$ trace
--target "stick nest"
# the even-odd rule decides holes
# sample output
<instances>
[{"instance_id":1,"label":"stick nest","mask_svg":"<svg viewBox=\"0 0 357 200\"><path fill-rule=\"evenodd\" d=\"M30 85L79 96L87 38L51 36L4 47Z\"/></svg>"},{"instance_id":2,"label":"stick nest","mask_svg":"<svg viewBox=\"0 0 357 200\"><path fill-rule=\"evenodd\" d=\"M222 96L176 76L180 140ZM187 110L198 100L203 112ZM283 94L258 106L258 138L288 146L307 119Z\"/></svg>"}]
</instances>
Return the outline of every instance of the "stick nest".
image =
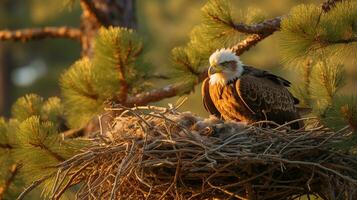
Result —
<instances>
[{"instance_id":1,"label":"stick nest","mask_svg":"<svg viewBox=\"0 0 357 200\"><path fill-rule=\"evenodd\" d=\"M317 195L324 199L357 199L357 157L335 150L334 146L339 143L351 133L347 128L334 132L313 122L301 130L290 130L287 124L271 128L264 128L258 124L252 125L234 122L225 122L213 117L205 119L196 116L188 112L180 113L173 109L153 107L139 107L131 109L123 108L111 109L122 114L115 118L110 131L104 131L94 140L94 145L78 155L62 163L59 167L52 195L58 198L70 187L78 184L80 188L75 195L79 199L260 199L293 199L305 195Z\"/></svg>"}]
</instances>

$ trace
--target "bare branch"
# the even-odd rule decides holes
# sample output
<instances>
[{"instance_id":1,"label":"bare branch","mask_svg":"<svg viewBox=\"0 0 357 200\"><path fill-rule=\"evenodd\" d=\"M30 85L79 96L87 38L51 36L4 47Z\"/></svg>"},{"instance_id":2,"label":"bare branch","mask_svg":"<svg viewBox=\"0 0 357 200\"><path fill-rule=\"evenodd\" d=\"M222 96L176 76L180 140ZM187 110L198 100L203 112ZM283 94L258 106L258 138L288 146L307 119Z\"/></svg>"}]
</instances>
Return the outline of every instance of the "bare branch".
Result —
<instances>
[{"instance_id":1,"label":"bare branch","mask_svg":"<svg viewBox=\"0 0 357 200\"><path fill-rule=\"evenodd\" d=\"M111 25L110 21L107 15L99 10L97 8L95 4L92 0L81 0L81 6L84 12L88 12L88 14L93 16L97 21L98 22L104 26L108 26Z\"/></svg>"},{"instance_id":2,"label":"bare branch","mask_svg":"<svg viewBox=\"0 0 357 200\"><path fill-rule=\"evenodd\" d=\"M55 27L33 28L26 29L12 30L14 31L8 30L1 30L0 33L0 41L3 40L21 41L25 42L31 40L36 40L48 38L66 38L74 40L80 41L82 33L81 33L80 29L63 26L64 27Z\"/></svg>"},{"instance_id":3,"label":"bare branch","mask_svg":"<svg viewBox=\"0 0 357 200\"><path fill-rule=\"evenodd\" d=\"M126 102L125 105L128 106L132 107L133 106L146 105L151 102L156 102L166 98L168 98L176 96L179 93L180 89L179 91L180 86L178 85L169 85L167 86L159 89L155 89L151 91L138 94L132 97L128 97Z\"/></svg>"},{"instance_id":4,"label":"bare branch","mask_svg":"<svg viewBox=\"0 0 357 200\"><path fill-rule=\"evenodd\" d=\"M116 67L117 68L119 73L118 72L120 87L119 100L122 102L126 101L126 100L128 93L128 84L126 80L125 74L125 70L122 62L120 60L119 63Z\"/></svg>"},{"instance_id":5,"label":"bare branch","mask_svg":"<svg viewBox=\"0 0 357 200\"><path fill-rule=\"evenodd\" d=\"M254 46L261 41L273 33L272 31L271 33L263 34L254 34L249 36L244 40L237 44L231 48L238 56L242 54L246 51L247 51L252 47Z\"/></svg>"},{"instance_id":6,"label":"bare branch","mask_svg":"<svg viewBox=\"0 0 357 200\"><path fill-rule=\"evenodd\" d=\"M249 25L241 23L237 24L233 24L234 29L240 32L250 34L270 34L280 29L280 25L282 18L283 17L279 16L272 19L269 19L257 24Z\"/></svg>"}]
</instances>

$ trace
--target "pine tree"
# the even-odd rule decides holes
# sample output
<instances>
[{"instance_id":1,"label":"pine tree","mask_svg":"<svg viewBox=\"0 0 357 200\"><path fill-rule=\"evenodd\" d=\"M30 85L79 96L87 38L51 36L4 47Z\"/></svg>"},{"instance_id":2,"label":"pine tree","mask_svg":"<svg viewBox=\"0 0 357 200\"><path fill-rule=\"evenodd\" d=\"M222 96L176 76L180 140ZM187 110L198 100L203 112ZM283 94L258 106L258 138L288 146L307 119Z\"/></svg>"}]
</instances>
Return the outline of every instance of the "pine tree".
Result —
<instances>
[{"instance_id":1,"label":"pine tree","mask_svg":"<svg viewBox=\"0 0 357 200\"><path fill-rule=\"evenodd\" d=\"M0 119L0 198L10 199L21 192L21 188L26 185L40 185L44 195L48 195L56 181L56 165L77 154L90 145L89 141L78 138L63 138L62 131L83 128L92 118L104 112L106 104L114 103L129 107L149 104L163 99L188 93L207 76L208 57L216 49L231 47L238 56L276 32L280 32L282 59L286 65L299 68L301 72L301 83L294 84L302 87L293 88L303 106L312 108L313 112L309 115L315 117L328 128L338 130L346 126L354 131L351 138L336 146L347 151L355 151L357 144L357 96L344 92L343 88L348 87L344 66L347 57L352 57L356 62L357 22L357 2L352 0L336 1L329 1L322 5L297 5L285 16L268 19L262 10L250 9L236 19L232 14L240 12L232 9L229 0L209 0L202 9L203 22L192 29L187 45L174 48L171 53L173 72L171 76L174 83L161 88L152 88L147 80L152 76L150 66L143 59L144 43L135 30L116 26L97 7L83 0L82 4L95 19L96 37L87 30L78 31L71 29L58 37L86 38L83 44L92 47L85 50L82 57L66 70L60 78L61 98L53 97L46 100L36 94L30 94L20 98L13 105L11 119ZM16 39L18 36L0 32L0 39ZM56 35L56 30L46 30L43 34ZM70 191L65 193L70 199Z\"/></svg>"}]
</instances>

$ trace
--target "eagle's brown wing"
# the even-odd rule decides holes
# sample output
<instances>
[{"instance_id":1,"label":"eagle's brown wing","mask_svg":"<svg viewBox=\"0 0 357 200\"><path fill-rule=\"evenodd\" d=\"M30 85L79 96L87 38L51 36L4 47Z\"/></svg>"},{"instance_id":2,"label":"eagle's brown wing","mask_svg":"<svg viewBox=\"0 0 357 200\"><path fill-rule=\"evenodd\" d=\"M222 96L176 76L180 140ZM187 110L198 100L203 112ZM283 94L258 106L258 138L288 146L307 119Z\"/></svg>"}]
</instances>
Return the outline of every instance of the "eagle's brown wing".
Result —
<instances>
[{"instance_id":1,"label":"eagle's brown wing","mask_svg":"<svg viewBox=\"0 0 357 200\"><path fill-rule=\"evenodd\" d=\"M236 82L236 91L246 107L253 112L253 115L256 116L257 120L270 120L282 124L286 122L294 120L299 118L299 114L298 114L294 104L294 99L291 93L287 89L284 85L276 83L268 78L262 77L258 77L251 75L247 74L240 77ZM299 128L299 124L297 124L292 126L295 128Z\"/></svg>"},{"instance_id":2,"label":"eagle's brown wing","mask_svg":"<svg viewBox=\"0 0 357 200\"><path fill-rule=\"evenodd\" d=\"M217 109L214 104L211 98L209 91L209 78L207 78L203 81L201 90L203 103L206 110L212 114L219 118L221 118L221 114Z\"/></svg>"},{"instance_id":3,"label":"eagle's brown wing","mask_svg":"<svg viewBox=\"0 0 357 200\"><path fill-rule=\"evenodd\" d=\"M292 83L287 80L281 77L271 73L268 71L256 68L255 68L251 66L244 65L244 71L243 75L251 75L256 77L260 77L271 80L273 82L279 85L285 86L286 87L290 87L291 84ZM299 100L297 98L293 97L294 101L295 104L299 104Z\"/></svg>"}]
</instances>

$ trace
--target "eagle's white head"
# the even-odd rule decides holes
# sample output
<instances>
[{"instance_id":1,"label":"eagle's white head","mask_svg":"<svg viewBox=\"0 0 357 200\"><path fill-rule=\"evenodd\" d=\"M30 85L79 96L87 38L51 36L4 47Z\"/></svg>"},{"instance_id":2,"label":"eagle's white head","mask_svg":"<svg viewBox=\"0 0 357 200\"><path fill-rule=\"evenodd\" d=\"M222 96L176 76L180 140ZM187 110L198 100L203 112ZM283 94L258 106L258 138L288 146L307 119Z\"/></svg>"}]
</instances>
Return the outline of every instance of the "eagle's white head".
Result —
<instances>
[{"instance_id":1,"label":"eagle's white head","mask_svg":"<svg viewBox=\"0 0 357 200\"><path fill-rule=\"evenodd\" d=\"M210 78L210 83L211 85L216 84L224 85L233 80L240 77L242 74L244 69L242 63L237 55L229 49L223 49L217 50L210 56L209 60L210 66L208 72L208 74Z\"/></svg>"}]
</instances>

